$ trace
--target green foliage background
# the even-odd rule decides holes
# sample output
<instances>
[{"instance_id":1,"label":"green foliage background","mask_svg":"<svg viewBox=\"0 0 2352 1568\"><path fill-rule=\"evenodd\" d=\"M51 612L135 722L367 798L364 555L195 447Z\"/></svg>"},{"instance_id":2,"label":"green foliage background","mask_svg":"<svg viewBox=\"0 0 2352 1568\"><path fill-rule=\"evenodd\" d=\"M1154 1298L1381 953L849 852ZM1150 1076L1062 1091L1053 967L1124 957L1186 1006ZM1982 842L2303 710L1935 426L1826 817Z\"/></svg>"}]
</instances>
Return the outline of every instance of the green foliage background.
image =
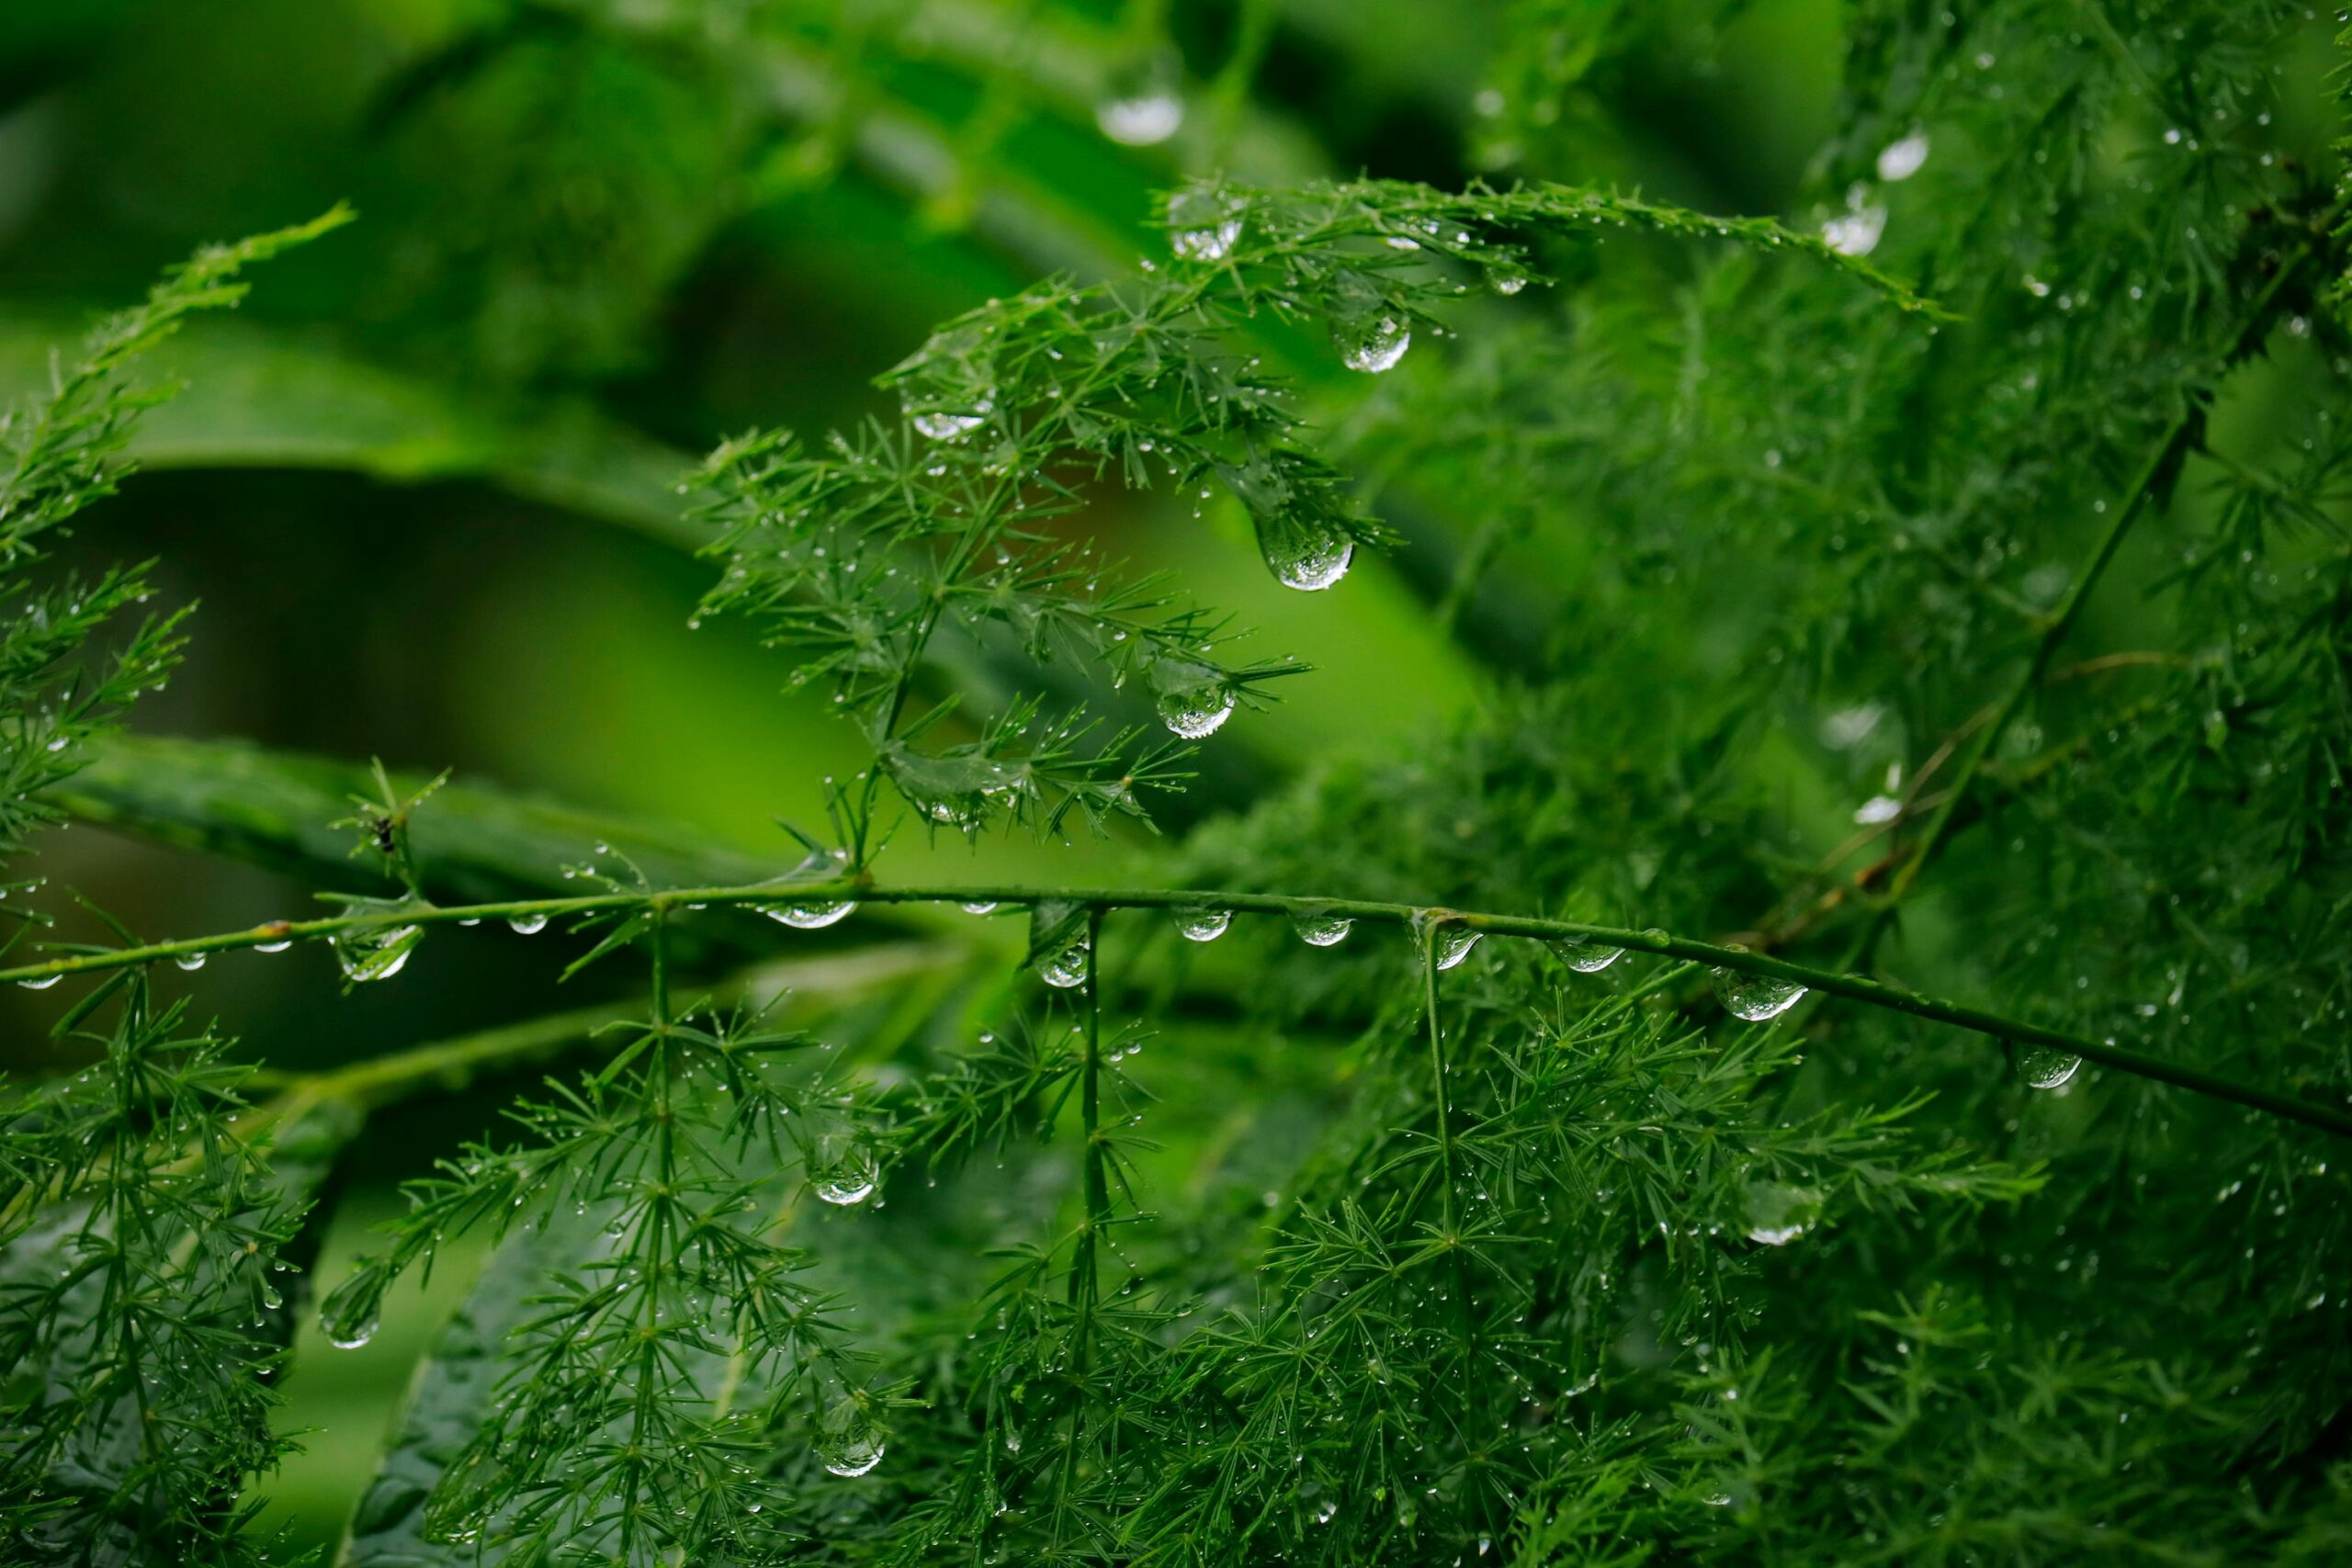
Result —
<instances>
[{"instance_id":1,"label":"green foliage background","mask_svg":"<svg viewBox=\"0 0 2352 1568\"><path fill-rule=\"evenodd\" d=\"M334 820L380 755L404 794L454 771L400 830L437 904L563 896L611 845L661 887L735 886L786 872L876 748L763 637L783 479L745 468L682 494L706 451L754 427L823 433L971 402L943 321L1023 320L1044 358L991 360L989 394L1052 407L1081 313L1144 287L1233 288L1202 384L1295 388L1261 427L1205 400L1152 414L1202 454L1179 488L1073 435L1015 464L1071 487L1035 525L1254 630L1231 658L1313 668L1258 681L1175 791L1110 802L1103 832L931 831L882 798L884 884L1233 888L1650 927L1894 982L2338 1109L2348 1098L2346 383L2335 23L2270 3L1627 4L1577 0L21 0L0 10L0 390L38 400L61 346L206 242L274 231L348 201L358 220L253 269L251 297L153 347L138 377L186 385L127 430L136 477L45 545L53 575L143 561L153 608L201 605L124 657L144 694L124 734L71 732L73 776L20 733L5 817L53 943L118 941L66 888L146 939L232 931L400 887ZM1097 946L1117 1135L1091 1143L1017 922L877 902L819 932L712 911L677 923L674 987L795 986L776 1021L839 1046L842 1094L893 1163L877 1204L793 1217L849 1348L779 1356L830 1379L759 1442L772 1540L695 1524L640 1560L712 1541L707 1561L1782 1562L2341 1562L2352 1543L2347 1153L2328 1134L2089 1065L2052 1090L2025 1088L2012 1045L1817 997L1767 1031L1724 1016L1700 972L1639 955L1589 976L1499 936L1442 977L1449 1033L1430 1043L1413 944L1374 921L1322 951L1261 916L1193 951L1157 912L1109 914ZM517 1136L504 1108L614 1054L594 1026L644 1014L645 963L621 954L558 982L605 931L509 932L435 929L396 979L345 988L318 942L127 987L126 1041L178 997L322 1122L288 1118L278 1166L318 1182L310 1215L226 1205L304 1270L264 1338L291 1337L243 1540L266 1561L450 1562L413 1435L582 1244L557 1218L498 1253L476 1227L394 1286L364 1348L331 1349L312 1311L440 1158ZM976 747L1020 694L1155 729L1149 666L1110 692L1111 642L1043 665L984 630L909 657L932 750ZM1262 456L1281 444L1332 466L1354 565L1328 592L1289 592L1261 561ZM1415 342L1389 374L1351 374L1345 278L1279 272L1313 248L1380 258ZM84 982L0 996L11 1080L35 1085L89 1066L89 1043L50 1033ZM998 458L975 439L882 465L922 527L978 527L948 489ZM867 1378L891 1448L870 1479L833 1482L799 1458ZM1317 240L1288 191L1363 176L1339 211L1418 249ZM1104 134L1103 103L1166 88L1185 106L1172 136L1134 146ZM1184 257L1186 181L1245 217L1230 254ZM548 1442L561 1416L525 1405L522 1444L569 1484L614 1468ZM1679 211L1780 219L1786 230L1693 238ZM775 1113L832 1116L831 1092L795 1079ZM752 603L715 595L718 520ZM1429 1050L1463 1101L1430 1120Z\"/></svg>"}]
</instances>

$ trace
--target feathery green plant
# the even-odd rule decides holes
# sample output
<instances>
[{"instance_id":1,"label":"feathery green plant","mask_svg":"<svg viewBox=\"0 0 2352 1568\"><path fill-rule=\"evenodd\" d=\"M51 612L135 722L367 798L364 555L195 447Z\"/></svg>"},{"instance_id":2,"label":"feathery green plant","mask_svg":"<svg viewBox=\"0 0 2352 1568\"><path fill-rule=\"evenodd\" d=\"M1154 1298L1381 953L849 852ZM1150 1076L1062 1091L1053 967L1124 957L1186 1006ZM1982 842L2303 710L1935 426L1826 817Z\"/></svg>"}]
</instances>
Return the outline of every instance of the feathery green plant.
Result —
<instances>
[{"instance_id":1,"label":"feathery green plant","mask_svg":"<svg viewBox=\"0 0 2352 1568\"><path fill-rule=\"evenodd\" d=\"M364 892L304 824L256 824L199 793L222 761L118 742L102 785L60 789L92 737L171 667L182 622L152 619L85 675L85 645L146 591L138 570L40 592L7 627L6 852L57 806L320 870L336 913L177 940L54 943L0 966L0 980L83 986L56 1027L72 1071L17 1089L0 1125L1 1540L26 1561L245 1562L277 1550L254 1516L292 1435L272 1424L318 1192L368 1111L567 1046L577 1055L407 1190L408 1209L318 1306L332 1345L367 1342L400 1280L475 1237L493 1251L429 1359L335 1559L345 1564L1702 1562L2332 1562L2352 1543L2352 1235L2346 1229L2352 702L2343 178L2289 155L2290 6L2009 1L1949 12L1857 6L1838 120L1792 218L1724 220L1576 182L1604 90L1646 39L1711 39L1738 7L1511 6L1473 109L1490 184L1196 178L1165 197L1138 265L1033 283L950 321L876 384L899 410L820 439L759 430L725 441L682 490L719 576L696 616L741 615L856 728L864 760L770 870L588 829L560 866L523 807L378 768L351 793ZM844 160L906 169L907 126L969 98L961 163L915 196L980 226L1027 115L1066 113L1056 55L988 56L882 6L630 7L518 5L387 92L388 124L486 67L531 73L568 49L722 79L732 49L797 86L755 189L808 186ZM1230 716L1316 689L1306 660L1236 654L1237 620L1124 558L1159 492L1292 590L1326 592L1375 552L1484 668L1478 708L1404 754L1336 756L1242 812L1188 824L1167 796L1217 766ZM397 975L442 927L550 930L630 1002L314 1074L254 1072L167 998L164 962L323 942L354 992ZM134 355L340 214L191 263L6 431L6 570L119 475ZM1204 104L1233 149L1282 7L1245 4L1208 55L1168 6L1136 5L1102 45L1100 129L1116 144L1158 147ZM1083 827L1125 858L1113 878L893 879L892 835ZM907 964L780 990L748 957L786 945L852 965L877 911L928 932ZM271 808L338 792L286 770Z\"/></svg>"}]
</instances>

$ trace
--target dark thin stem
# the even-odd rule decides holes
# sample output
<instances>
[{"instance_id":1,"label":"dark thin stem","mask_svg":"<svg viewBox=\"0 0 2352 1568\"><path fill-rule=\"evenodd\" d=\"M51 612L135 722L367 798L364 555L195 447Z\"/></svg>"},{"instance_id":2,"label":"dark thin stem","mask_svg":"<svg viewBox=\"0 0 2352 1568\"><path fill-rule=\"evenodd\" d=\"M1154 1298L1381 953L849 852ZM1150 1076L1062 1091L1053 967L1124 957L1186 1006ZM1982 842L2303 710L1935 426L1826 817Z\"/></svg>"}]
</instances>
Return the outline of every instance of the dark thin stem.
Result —
<instances>
[{"instance_id":1,"label":"dark thin stem","mask_svg":"<svg viewBox=\"0 0 2352 1568\"><path fill-rule=\"evenodd\" d=\"M272 923L234 932L75 955L0 969L0 981L24 982L148 964L193 953L243 949L387 925L426 925L542 914L553 918L630 908L757 905L779 898L850 898L875 904L929 904L1080 902L1096 908L1208 908L1285 916L1310 909L1364 922L1409 926L1433 911L1402 903L1209 889L1062 888L1020 885L880 887L853 877L829 880L594 895ZM1573 939L1797 983L1807 988L2012 1043L2047 1046L2121 1071L2270 1113L2342 1136L2352 1137L2352 1112L2233 1080L2099 1040L2047 1028L1884 984L1862 975L1793 963L1777 956L1679 937L1660 929L1637 930L1539 917L1448 909L1445 919L1492 935Z\"/></svg>"},{"instance_id":2,"label":"dark thin stem","mask_svg":"<svg viewBox=\"0 0 2352 1568\"><path fill-rule=\"evenodd\" d=\"M2157 485L2180 461L2202 428L2200 389L2191 388L2185 409L2174 418L2147 457L2064 599L2049 618L2023 670L1986 724L1978 728L1953 782L1846 962L1849 967L1866 959L1903 898L1931 863L1994 750L2031 694L2041 685L2051 660L2070 634L2085 606L2135 523L2151 507ZM2286 287L2313 253L2307 244L2280 264L2256 299L2227 352L2234 358L2263 332ZM2315 231L2324 236L2333 223L2333 213Z\"/></svg>"}]
</instances>

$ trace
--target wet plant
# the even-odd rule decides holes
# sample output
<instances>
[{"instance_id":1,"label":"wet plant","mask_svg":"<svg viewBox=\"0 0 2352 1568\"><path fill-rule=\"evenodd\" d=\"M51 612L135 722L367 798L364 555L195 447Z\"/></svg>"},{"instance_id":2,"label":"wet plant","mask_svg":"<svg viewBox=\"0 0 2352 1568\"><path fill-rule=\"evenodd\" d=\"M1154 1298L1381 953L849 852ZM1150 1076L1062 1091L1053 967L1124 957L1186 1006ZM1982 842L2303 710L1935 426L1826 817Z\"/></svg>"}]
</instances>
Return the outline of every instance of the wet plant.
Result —
<instances>
[{"instance_id":1,"label":"wet plant","mask_svg":"<svg viewBox=\"0 0 2352 1568\"><path fill-rule=\"evenodd\" d=\"M2352 1529L2346 759L2352 749L2345 194L2308 94L2318 37L2287 6L1857 7L1835 132L1784 215L1725 218L1570 177L1636 62L1721 41L1717 7L1504 6L1458 181L1225 177L1189 159L1114 265L1054 269L947 321L876 382L879 412L829 432L744 431L669 487L714 581L691 624L752 626L786 694L831 709L854 758L762 860L377 764L274 840L232 795L184 805L205 760L107 736L173 669L190 625L138 568L73 577L51 542L124 479L136 423L162 399L141 356L347 215L198 254L0 427L2 852L73 815L314 874L328 912L156 940L32 883L10 886L0 978L56 995L46 1055L0 1118L0 1553L12 1561L226 1563L300 1560L265 1516L288 1431L278 1378L370 1342L437 1267L460 1279L334 1557L345 1564L2066 1562L2337 1562ZM390 116L513 49L591 49L803 96L743 183L799 191L862 157L899 171L943 71L973 77L959 172L922 194L928 222L987 224L1023 116L1074 69L956 47L855 7L574 6L458 39L391 94ZM251 1060L177 999L175 973L222 953L323 949L360 1009L449 946L525 938L604 987L586 1004L309 1072ZM1237 555L1288 594L1396 593L1430 640L1478 669L1469 711L1400 745L1345 748L1220 794L1237 739L1317 702L1317 649L1273 655L1194 581ZM1240 6L1214 76L1170 7L1136 6L1073 111L1125 158L1208 130L1244 152L1275 6ZM392 1106L486 1084L504 1103L476 1137L408 1170L403 1209L310 1288L337 1179ZM1079 842L1047 874L902 873L910 840ZM235 776L294 793L299 770L258 753Z\"/></svg>"}]
</instances>

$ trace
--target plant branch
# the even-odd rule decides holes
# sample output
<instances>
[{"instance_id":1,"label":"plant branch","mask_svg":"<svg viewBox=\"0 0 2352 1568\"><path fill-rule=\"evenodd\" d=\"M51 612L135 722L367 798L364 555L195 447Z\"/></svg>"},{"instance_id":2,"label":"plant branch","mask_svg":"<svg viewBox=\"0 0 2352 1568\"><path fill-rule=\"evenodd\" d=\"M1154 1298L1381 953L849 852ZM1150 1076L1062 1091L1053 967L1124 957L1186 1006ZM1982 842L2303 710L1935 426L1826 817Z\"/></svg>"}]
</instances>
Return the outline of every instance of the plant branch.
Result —
<instances>
[{"instance_id":1,"label":"plant branch","mask_svg":"<svg viewBox=\"0 0 2352 1568\"><path fill-rule=\"evenodd\" d=\"M657 909L847 897L872 904L1032 904L1054 898L1095 908L1207 908L1284 916L1315 910L1365 922L1406 926L1441 913L1444 919L1487 934L1587 942L1797 983L1813 990L2009 1042L2058 1049L2111 1068L2291 1120L2340 1136L2352 1137L2352 1113L2123 1047L1890 986L1861 974L1822 968L1739 948L1687 939L1657 928L1637 930L1532 916L1430 908L1403 903L1221 890L1128 888L1051 888L1021 885L879 887L857 878L594 895L266 923L247 930L121 949L90 951L36 964L0 968L0 982L44 983L67 975L96 973L387 925L429 925L540 914L553 918L630 908Z\"/></svg>"}]
</instances>

